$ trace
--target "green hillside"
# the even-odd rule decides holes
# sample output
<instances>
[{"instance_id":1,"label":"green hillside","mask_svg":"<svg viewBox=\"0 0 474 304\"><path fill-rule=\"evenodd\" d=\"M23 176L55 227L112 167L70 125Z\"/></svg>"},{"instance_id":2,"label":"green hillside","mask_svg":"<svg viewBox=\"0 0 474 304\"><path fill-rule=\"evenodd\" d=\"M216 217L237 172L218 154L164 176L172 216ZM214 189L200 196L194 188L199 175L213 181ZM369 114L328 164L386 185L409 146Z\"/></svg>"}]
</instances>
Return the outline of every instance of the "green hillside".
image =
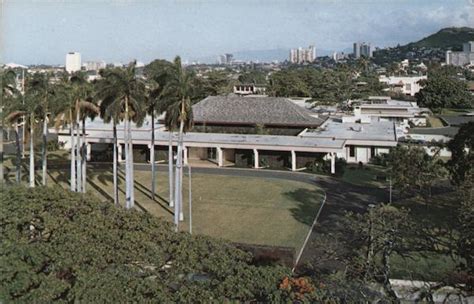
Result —
<instances>
[{"instance_id":1,"label":"green hillside","mask_svg":"<svg viewBox=\"0 0 474 304\"><path fill-rule=\"evenodd\" d=\"M442 29L436 33L422 39L417 42L411 43L406 46L411 47L420 47L439 48L446 49L450 48L455 49L461 49L464 42L470 41L474 41L474 28L464 27L457 28L455 27L451 27Z\"/></svg>"}]
</instances>

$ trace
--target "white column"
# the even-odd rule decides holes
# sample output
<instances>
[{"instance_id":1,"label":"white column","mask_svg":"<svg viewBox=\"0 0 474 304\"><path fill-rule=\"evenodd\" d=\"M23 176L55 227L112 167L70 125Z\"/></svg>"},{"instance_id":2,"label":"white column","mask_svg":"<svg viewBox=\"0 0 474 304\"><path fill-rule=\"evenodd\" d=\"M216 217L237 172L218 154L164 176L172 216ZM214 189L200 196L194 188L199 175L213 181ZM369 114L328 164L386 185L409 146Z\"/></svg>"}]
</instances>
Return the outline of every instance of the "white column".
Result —
<instances>
[{"instance_id":1,"label":"white column","mask_svg":"<svg viewBox=\"0 0 474 304\"><path fill-rule=\"evenodd\" d=\"M336 158L335 153L330 153L331 165L331 174L335 174L335 162Z\"/></svg>"},{"instance_id":2,"label":"white column","mask_svg":"<svg viewBox=\"0 0 474 304\"><path fill-rule=\"evenodd\" d=\"M184 165L188 165L188 148L185 146L183 146L183 157Z\"/></svg>"},{"instance_id":3,"label":"white column","mask_svg":"<svg viewBox=\"0 0 474 304\"><path fill-rule=\"evenodd\" d=\"M90 161L91 157L91 145L92 144L88 143L86 145L86 160L89 161Z\"/></svg>"},{"instance_id":4,"label":"white column","mask_svg":"<svg viewBox=\"0 0 474 304\"><path fill-rule=\"evenodd\" d=\"M296 153L293 149L291 152L291 169L292 171L296 171Z\"/></svg>"},{"instance_id":5,"label":"white column","mask_svg":"<svg viewBox=\"0 0 474 304\"><path fill-rule=\"evenodd\" d=\"M123 162L123 151L122 144L118 144L117 147L118 145L118 162Z\"/></svg>"},{"instance_id":6,"label":"white column","mask_svg":"<svg viewBox=\"0 0 474 304\"><path fill-rule=\"evenodd\" d=\"M259 153L257 149L253 149L254 155L254 166L257 170L259 167Z\"/></svg>"},{"instance_id":7,"label":"white column","mask_svg":"<svg viewBox=\"0 0 474 304\"><path fill-rule=\"evenodd\" d=\"M223 153L222 148L218 147L215 149L217 150L217 154L218 166L221 167L223 166Z\"/></svg>"}]
</instances>

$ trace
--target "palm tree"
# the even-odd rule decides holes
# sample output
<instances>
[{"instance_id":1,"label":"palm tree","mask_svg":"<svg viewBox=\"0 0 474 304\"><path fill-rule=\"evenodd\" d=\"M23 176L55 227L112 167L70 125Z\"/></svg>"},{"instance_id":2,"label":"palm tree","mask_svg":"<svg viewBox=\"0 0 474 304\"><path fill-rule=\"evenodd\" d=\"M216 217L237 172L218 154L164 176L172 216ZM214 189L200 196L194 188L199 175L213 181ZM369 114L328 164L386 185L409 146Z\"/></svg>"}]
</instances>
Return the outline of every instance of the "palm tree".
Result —
<instances>
[{"instance_id":1,"label":"palm tree","mask_svg":"<svg viewBox=\"0 0 474 304\"><path fill-rule=\"evenodd\" d=\"M0 77L0 99L4 99L12 97L16 92L16 75L14 71L10 69L6 70L2 69ZM3 127L3 104L0 104L0 183L3 183L4 179L4 169L3 158L4 160L3 153L4 149L3 148L3 138L4 134Z\"/></svg>"},{"instance_id":2,"label":"palm tree","mask_svg":"<svg viewBox=\"0 0 474 304\"><path fill-rule=\"evenodd\" d=\"M50 112L55 105L57 101L56 99L58 95L56 86L51 83L52 74L35 74L30 81L30 88L35 92L37 101L37 108L36 110L40 116L42 121L42 184L46 186L47 180L47 144L48 124L49 120L48 116Z\"/></svg>"},{"instance_id":3,"label":"palm tree","mask_svg":"<svg viewBox=\"0 0 474 304\"><path fill-rule=\"evenodd\" d=\"M191 100L194 88L193 83L193 75L185 70L182 66L180 57L178 55L175 59L168 83L164 91L165 100L164 105L166 109L165 121L169 131L178 128L178 147L176 165L174 197L175 198L174 219L177 231L178 229L179 221L183 219L182 197L182 185L183 149L184 145L183 140L183 134L192 128L192 105Z\"/></svg>"},{"instance_id":4,"label":"palm tree","mask_svg":"<svg viewBox=\"0 0 474 304\"><path fill-rule=\"evenodd\" d=\"M86 171L84 150L85 142L84 134L80 138L80 130L79 123L82 119L83 125L83 133L85 133L85 120L88 115L92 116L99 112L98 107L91 101L91 88L83 73L76 73L71 76L66 76L63 80L62 86L63 92L66 97L66 101L59 106L55 116L55 126L57 129L61 127L69 126L70 131L71 153L71 162L70 183L71 191L85 192Z\"/></svg>"},{"instance_id":5,"label":"palm tree","mask_svg":"<svg viewBox=\"0 0 474 304\"><path fill-rule=\"evenodd\" d=\"M152 129L150 146L151 144L150 158L152 175L151 190L153 199L155 198L156 186L155 146L155 136L154 132L155 128L155 114L160 114L167 110L162 107L163 101L163 90L166 86L169 76L169 71L172 66L171 63L165 60L155 60L145 67L145 74L149 80L147 87L147 114L151 116L152 123L151 126ZM169 157L169 168L170 178L169 182L170 190L170 206L174 206L173 199L173 161L171 139L171 134L170 132Z\"/></svg>"},{"instance_id":6,"label":"palm tree","mask_svg":"<svg viewBox=\"0 0 474 304\"><path fill-rule=\"evenodd\" d=\"M124 135L126 162L125 166L126 168L126 208L129 209L134 206L133 148L131 126L133 121L138 127L143 123L145 112L142 108L145 97L145 84L141 79L137 78L135 68L136 62L131 62L126 69L117 68L104 70L100 73L103 78L99 85L98 97L101 101L100 105L102 116L105 122L112 120L115 128L118 120L123 118L124 122ZM114 151L117 147L116 131L114 128ZM114 168L114 181L116 184L116 169ZM114 166L116 161L114 154Z\"/></svg>"},{"instance_id":7,"label":"palm tree","mask_svg":"<svg viewBox=\"0 0 474 304\"><path fill-rule=\"evenodd\" d=\"M23 103L19 99L21 98L16 98L8 102L6 109L6 114L4 121L6 123L13 127L15 131L15 136L16 158L16 182L19 183L21 182L21 169L22 155L19 132L19 125L23 122L24 118L27 113L24 109Z\"/></svg>"}]
</instances>

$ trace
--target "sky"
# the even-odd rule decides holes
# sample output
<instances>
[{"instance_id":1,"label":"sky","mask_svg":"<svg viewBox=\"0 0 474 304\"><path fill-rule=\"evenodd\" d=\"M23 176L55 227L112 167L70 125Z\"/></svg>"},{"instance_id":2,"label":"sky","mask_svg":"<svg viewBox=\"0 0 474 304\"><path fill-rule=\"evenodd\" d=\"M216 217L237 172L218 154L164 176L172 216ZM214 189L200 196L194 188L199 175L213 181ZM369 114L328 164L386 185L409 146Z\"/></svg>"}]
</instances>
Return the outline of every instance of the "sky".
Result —
<instances>
[{"instance_id":1,"label":"sky","mask_svg":"<svg viewBox=\"0 0 474 304\"><path fill-rule=\"evenodd\" d=\"M366 41L380 47L392 46L418 40L448 26L474 26L474 0L311 0L99 0L0 0L0 62L26 64L64 64L66 53L72 51L81 52L83 61L104 60L108 62L126 62L136 59L145 63L157 58L172 59L176 54L187 60L246 50L263 50L298 47L313 44L319 49L332 50L350 49L354 41Z\"/></svg>"}]
</instances>

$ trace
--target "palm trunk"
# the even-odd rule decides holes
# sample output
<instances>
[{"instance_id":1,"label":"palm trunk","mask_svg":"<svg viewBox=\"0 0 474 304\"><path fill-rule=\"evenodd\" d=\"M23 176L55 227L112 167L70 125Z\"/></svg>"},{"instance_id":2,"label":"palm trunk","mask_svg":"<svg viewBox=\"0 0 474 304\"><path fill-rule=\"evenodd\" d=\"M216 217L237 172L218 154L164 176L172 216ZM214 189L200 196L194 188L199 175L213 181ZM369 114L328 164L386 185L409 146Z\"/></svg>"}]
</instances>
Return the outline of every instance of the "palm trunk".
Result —
<instances>
[{"instance_id":1,"label":"palm trunk","mask_svg":"<svg viewBox=\"0 0 474 304\"><path fill-rule=\"evenodd\" d=\"M116 122L114 118L113 123L113 135L114 139L113 148L113 174L114 194L114 203L117 207L119 205L118 190L118 150Z\"/></svg>"},{"instance_id":2,"label":"palm trunk","mask_svg":"<svg viewBox=\"0 0 474 304\"><path fill-rule=\"evenodd\" d=\"M29 187L35 187L35 172L34 151L34 113L31 113L30 118L30 154L29 158L30 160L29 173Z\"/></svg>"},{"instance_id":3,"label":"palm trunk","mask_svg":"<svg viewBox=\"0 0 474 304\"><path fill-rule=\"evenodd\" d=\"M183 201L183 190L182 192L183 184L183 177L184 163L182 159L181 163L180 174L179 186L180 192L179 190L180 197L179 202L180 200L179 216L179 220L182 221L184 220L184 215L183 208L184 210ZM181 144L181 150L183 154L184 152L184 148L182 142Z\"/></svg>"},{"instance_id":4,"label":"palm trunk","mask_svg":"<svg viewBox=\"0 0 474 304\"><path fill-rule=\"evenodd\" d=\"M154 109L152 109L151 116L152 124L151 122L151 127L152 131L151 132L151 143L150 152L151 172L152 176L151 187L151 192L152 198L154 201L155 197L155 185L156 181L155 162L155 133L154 135L155 130L154 113Z\"/></svg>"},{"instance_id":5,"label":"palm trunk","mask_svg":"<svg viewBox=\"0 0 474 304\"><path fill-rule=\"evenodd\" d=\"M130 177L130 161L128 136L128 127L129 121L128 116L128 104L126 101L125 108L124 130L123 137L124 137L125 149L125 176L126 192L125 190L126 196L126 209L127 209L131 208Z\"/></svg>"},{"instance_id":6,"label":"palm trunk","mask_svg":"<svg viewBox=\"0 0 474 304\"><path fill-rule=\"evenodd\" d=\"M3 129L3 121L4 120L0 121L0 183L3 184L4 180L4 142L3 138L4 134ZM0 118L1 120L3 108L1 104L0 106Z\"/></svg>"},{"instance_id":7,"label":"palm trunk","mask_svg":"<svg viewBox=\"0 0 474 304\"><path fill-rule=\"evenodd\" d=\"M129 138L129 147L130 151L129 155L130 167L129 166L130 177L129 179L130 187L131 207L134 207L134 164L133 151L133 147L132 128L131 127L132 123L130 119L128 126L129 135L128 140Z\"/></svg>"},{"instance_id":8,"label":"palm trunk","mask_svg":"<svg viewBox=\"0 0 474 304\"><path fill-rule=\"evenodd\" d=\"M85 137L86 131L85 120L85 116L82 120L82 149L81 147L82 153L82 164L81 162L82 170L82 192L86 194L87 174L87 151Z\"/></svg>"},{"instance_id":9,"label":"palm trunk","mask_svg":"<svg viewBox=\"0 0 474 304\"><path fill-rule=\"evenodd\" d=\"M174 165L173 156L172 136L172 132L170 127L169 132L169 142L168 157L169 177L169 205L170 207L174 207L174 189L173 184L174 180L173 175L173 163Z\"/></svg>"},{"instance_id":10,"label":"palm trunk","mask_svg":"<svg viewBox=\"0 0 474 304\"><path fill-rule=\"evenodd\" d=\"M71 191L75 192L76 190L76 177L75 156L75 135L74 137L75 131L72 111L70 111L70 134L71 154L71 162L70 175L71 173L70 179L70 183Z\"/></svg>"},{"instance_id":11,"label":"palm trunk","mask_svg":"<svg viewBox=\"0 0 474 304\"><path fill-rule=\"evenodd\" d=\"M47 181L47 130L47 115L46 112L43 118L43 124L42 145L42 185L46 187Z\"/></svg>"},{"instance_id":12,"label":"palm trunk","mask_svg":"<svg viewBox=\"0 0 474 304\"><path fill-rule=\"evenodd\" d=\"M176 168L175 179L175 196L174 194L175 200L174 216L175 228L177 232L179 227L180 213L182 208L181 205L181 188L180 181L181 177L182 161L182 144L181 146L182 139L182 135L184 127L184 121L180 118L180 124L178 141L177 154Z\"/></svg>"},{"instance_id":13,"label":"palm trunk","mask_svg":"<svg viewBox=\"0 0 474 304\"><path fill-rule=\"evenodd\" d=\"M80 128L79 121L80 119L79 114L79 110L77 107L76 112L75 126L76 130L76 167L77 179L76 177L77 187L76 185L77 192L82 192L82 175L81 158L82 160L81 153L81 145Z\"/></svg>"},{"instance_id":14,"label":"palm trunk","mask_svg":"<svg viewBox=\"0 0 474 304\"><path fill-rule=\"evenodd\" d=\"M16 182L19 183L21 182L21 155L20 140L18 124L17 122L15 125L15 133L16 153Z\"/></svg>"}]
</instances>

